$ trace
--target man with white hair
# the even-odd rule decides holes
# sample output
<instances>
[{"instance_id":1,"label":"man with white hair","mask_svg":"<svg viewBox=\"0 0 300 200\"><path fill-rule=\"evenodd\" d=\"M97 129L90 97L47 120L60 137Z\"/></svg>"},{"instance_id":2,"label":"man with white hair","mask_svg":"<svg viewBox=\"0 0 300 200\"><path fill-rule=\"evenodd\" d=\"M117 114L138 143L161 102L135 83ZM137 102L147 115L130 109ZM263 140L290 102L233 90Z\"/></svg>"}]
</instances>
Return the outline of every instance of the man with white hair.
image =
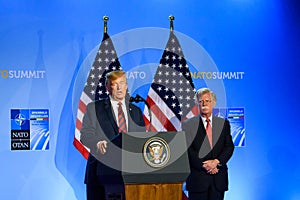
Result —
<instances>
[{"instance_id":1,"label":"man with white hair","mask_svg":"<svg viewBox=\"0 0 300 200\"><path fill-rule=\"evenodd\" d=\"M208 88L200 88L196 94L196 100L199 105L199 111L200 115L192 118L183 123L183 129L186 134L188 146L188 153L191 172L186 181L186 187L189 193L189 200L223 200L225 192L228 190L228 172L227 163L233 154L234 146L230 130L230 125L228 120L218 117L213 116L212 113L213 109L216 104L216 95Z\"/></svg>"}]
</instances>

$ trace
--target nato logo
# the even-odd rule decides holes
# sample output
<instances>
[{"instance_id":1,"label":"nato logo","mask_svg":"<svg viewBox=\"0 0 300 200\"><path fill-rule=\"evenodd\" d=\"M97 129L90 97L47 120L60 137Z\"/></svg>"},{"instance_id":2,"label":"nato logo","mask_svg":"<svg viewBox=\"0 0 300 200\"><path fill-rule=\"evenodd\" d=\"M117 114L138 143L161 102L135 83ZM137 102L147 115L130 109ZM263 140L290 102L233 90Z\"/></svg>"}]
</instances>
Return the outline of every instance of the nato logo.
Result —
<instances>
[{"instance_id":1,"label":"nato logo","mask_svg":"<svg viewBox=\"0 0 300 200\"><path fill-rule=\"evenodd\" d=\"M49 109L11 109L11 150L49 150L49 141L50 137L49 130Z\"/></svg>"},{"instance_id":2,"label":"nato logo","mask_svg":"<svg viewBox=\"0 0 300 200\"><path fill-rule=\"evenodd\" d=\"M15 118L15 124L16 122L17 126L21 126L20 127L25 124L25 120L26 120L25 116L20 113L18 114L17 114Z\"/></svg>"},{"instance_id":3,"label":"nato logo","mask_svg":"<svg viewBox=\"0 0 300 200\"><path fill-rule=\"evenodd\" d=\"M28 109L24 110L18 109L12 109L11 112L11 129L14 130L29 130L29 124L30 120L29 115L29 111Z\"/></svg>"},{"instance_id":4,"label":"nato logo","mask_svg":"<svg viewBox=\"0 0 300 200\"><path fill-rule=\"evenodd\" d=\"M11 112L11 150L30 150L30 123L29 112L26 108L26 110L18 109L12 109Z\"/></svg>"}]
</instances>

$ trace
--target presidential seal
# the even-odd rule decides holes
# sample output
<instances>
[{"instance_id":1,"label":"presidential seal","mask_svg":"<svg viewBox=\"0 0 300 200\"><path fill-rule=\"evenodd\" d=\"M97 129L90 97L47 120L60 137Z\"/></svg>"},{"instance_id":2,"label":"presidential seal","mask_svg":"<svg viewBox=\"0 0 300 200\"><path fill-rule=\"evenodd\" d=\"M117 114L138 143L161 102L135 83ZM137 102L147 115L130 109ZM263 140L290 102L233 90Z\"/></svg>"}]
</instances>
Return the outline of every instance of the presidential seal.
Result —
<instances>
[{"instance_id":1,"label":"presidential seal","mask_svg":"<svg viewBox=\"0 0 300 200\"><path fill-rule=\"evenodd\" d=\"M159 168L165 166L168 162L170 158L170 149L168 143L163 139L159 137L152 137L145 142L143 149L143 155L144 159L148 165L152 166L150 167Z\"/></svg>"}]
</instances>

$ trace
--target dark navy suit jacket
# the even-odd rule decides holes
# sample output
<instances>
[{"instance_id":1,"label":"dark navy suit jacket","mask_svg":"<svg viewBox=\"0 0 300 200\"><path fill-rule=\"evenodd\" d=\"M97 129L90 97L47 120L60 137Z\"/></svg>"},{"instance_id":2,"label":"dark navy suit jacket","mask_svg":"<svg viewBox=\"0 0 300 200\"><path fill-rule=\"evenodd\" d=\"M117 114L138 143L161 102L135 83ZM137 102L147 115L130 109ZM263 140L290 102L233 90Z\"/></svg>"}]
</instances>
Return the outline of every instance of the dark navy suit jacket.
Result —
<instances>
[{"instance_id":1,"label":"dark navy suit jacket","mask_svg":"<svg viewBox=\"0 0 300 200\"><path fill-rule=\"evenodd\" d=\"M187 140L189 161L191 170L190 174L186 181L187 186L187 190L191 192L202 192L208 189L210 180L213 177L216 187L219 191L224 191L228 190L228 173L227 162L231 157L233 153L234 149L234 145L232 139L230 131L230 126L229 121L222 118L217 117L213 117L212 120L213 144L213 148L211 149L206 135L206 131L204 125L200 116L197 116L186 121L183 125L183 131L185 131ZM210 159L217 159L220 161L219 172L214 175L208 174L202 166L202 162Z\"/></svg>"},{"instance_id":2,"label":"dark navy suit jacket","mask_svg":"<svg viewBox=\"0 0 300 200\"><path fill-rule=\"evenodd\" d=\"M90 149L90 154L87 162L85 178L85 184L99 184L98 177L96 176L100 173L99 171L103 165L98 161L104 158L105 160L105 155L100 154L97 149L97 143L101 140L105 140L109 142L119 134L118 130L118 126L115 118L113 112L111 103L108 97L108 99L99 100L88 104L86 110L83 120L81 131L81 135L80 139L82 143ZM135 105L130 103L126 99L126 107L128 115L128 132L145 132L145 124L143 119L143 115L140 109ZM108 147L107 151L110 151L109 147L114 145L108 142ZM114 162L114 159L109 158L110 161Z\"/></svg>"}]
</instances>

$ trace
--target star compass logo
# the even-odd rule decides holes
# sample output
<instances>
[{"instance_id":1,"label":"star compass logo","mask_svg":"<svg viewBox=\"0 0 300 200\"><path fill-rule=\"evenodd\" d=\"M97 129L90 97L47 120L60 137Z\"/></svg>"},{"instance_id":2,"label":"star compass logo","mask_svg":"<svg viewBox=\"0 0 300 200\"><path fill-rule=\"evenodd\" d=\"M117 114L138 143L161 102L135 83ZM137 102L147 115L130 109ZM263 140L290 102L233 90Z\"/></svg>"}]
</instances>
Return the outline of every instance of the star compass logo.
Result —
<instances>
[{"instance_id":1,"label":"star compass logo","mask_svg":"<svg viewBox=\"0 0 300 200\"><path fill-rule=\"evenodd\" d=\"M25 116L22 114L20 113L16 115L14 120L17 126L21 127L21 126L25 124L26 120Z\"/></svg>"}]
</instances>

